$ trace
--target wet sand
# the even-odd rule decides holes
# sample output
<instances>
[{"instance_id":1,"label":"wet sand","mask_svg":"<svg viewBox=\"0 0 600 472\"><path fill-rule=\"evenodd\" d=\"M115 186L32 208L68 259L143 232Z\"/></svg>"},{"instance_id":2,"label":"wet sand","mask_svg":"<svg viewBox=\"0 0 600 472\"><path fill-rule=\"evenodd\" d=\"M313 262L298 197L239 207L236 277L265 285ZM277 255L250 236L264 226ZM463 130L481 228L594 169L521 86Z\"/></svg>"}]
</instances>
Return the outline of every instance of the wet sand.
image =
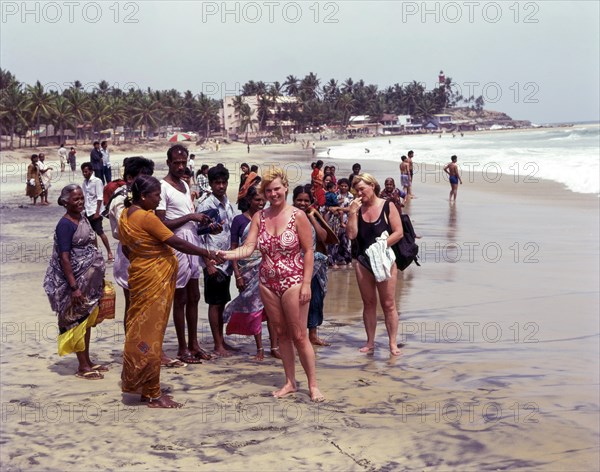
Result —
<instances>
[{"instance_id":1,"label":"wet sand","mask_svg":"<svg viewBox=\"0 0 600 472\"><path fill-rule=\"evenodd\" d=\"M41 286L51 249L54 226L64 211L54 203L65 178L54 183L50 207L30 207L24 196L24 176L5 167L19 159L3 157L1 204L1 338L2 446L0 456L3 470L123 469L128 470L234 470L258 468L265 470L594 470L598 466L599 304L599 210L597 196L572 194L555 183L515 184L502 179L494 185L475 175L460 187L456 206L447 204L449 183L433 174L416 174L414 191L417 196L407 207L420 238L421 267L412 266L399 276L397 294L400 311L400 341L406 344L401 358L390 358L381 314L374 356L356 352L364 340L360 299L353 269L331 270L324 325L319 333L333 345L317 349L317 373L327 402L316 406L309 401L306 380L298 363L299 393L275 401L269 393L284 380L280 362L270 358L261 363L248 360L255 350L252 338L232 337L244 352L234 357L161 372L161 381L186 408L178 411L153 410L139 404L137 397L121 394L119 386L123 338L121 292L117 300L117 320L104 322L92 333L92 359L112 364L102 381L83 381L74 377L77 363L74 355L61 358L56 354L56 322ZM288 168L292 185L309 181L311 154L298 146L254 146L248 156L242 146L230 145L218 154L197 155L196 164L224 161L232 171L230 199L237 188L236 164L281 162ZM398 177L397 165L366 158L360 163L382 182L388 176ZM206 304L199 302L202 347L211 348ZM170 322L164 346L170 355L176 352L175 332ZM335 160L338 177L349 175L352 162ZM165 174L164 152L155 152L158 178ZM120 160L115 148L112 162Z\"/></svg>"}]
</instances>

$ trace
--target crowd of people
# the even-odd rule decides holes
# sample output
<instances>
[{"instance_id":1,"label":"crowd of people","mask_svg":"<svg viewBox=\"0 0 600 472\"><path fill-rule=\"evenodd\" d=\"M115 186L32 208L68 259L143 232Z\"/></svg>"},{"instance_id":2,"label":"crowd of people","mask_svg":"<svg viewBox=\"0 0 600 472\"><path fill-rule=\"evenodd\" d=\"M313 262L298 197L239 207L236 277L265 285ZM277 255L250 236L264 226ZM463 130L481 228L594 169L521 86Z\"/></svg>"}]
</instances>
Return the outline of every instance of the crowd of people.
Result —
<instances>
[{"instance_id":1,"label":"crowd of people","mask_svg":"<svg viewBox=\"0 0 600 472\"><path fill-rule=\"evenodd\" d=\"M167 151L168 174L160 181L153 177L154 162L138 155L124 160L122 177L113 182L106 143L94 143L93 161L81 163L82 185L71 184L62 189L58 202L67 211L56 226L54 252L44 283L52 308L59 316L59 354L77 353L79 365L76 376L90 380L102 379L107 367L89 359L90 329L98 323L98 305L104 284L105 262L96 244L96 235L104 244L116 284L123 289L125 301L125 339L122 376L122 391L139 394L149 407L170 408L182 406L160 390L160 367L181 367L231 355L240 348L230 344L224 336L233 334L255 336L257 361L265 358L262 336L262 322L267 321L271 356L282 360L285 377L284 385L272 393L277 398L298 391L295 370L296 351L307 377L310 397L316 402L325 400L317 385L314 345L327 347L328 341L319 337L318 328L322 325L329 269L354 267L362 301L366 342L358 351L369 354L375 350L377 294L383 311L391 356L401 354L397 341L398 313L395 303L396 271L391 247L403 238L402 208L413 192L398 189L392 176L386 179L384 188L356 162L348 178L337 178L335 166L327 166L320 160L312 164L311 181L292 189L292 205L288 204L289 182L283 170L272 167L259 176L259 167L242 163L236 211L227 196L230 172L223 164L201 166L195 176L187 148L177 143ZM201 348L198 339L198 305L201 298L199 281L201 274L213 343L212 353ZM28 188L35 188L31 198L47 197L39 155L34 155L28 170ZM163 340L171 308L178 344L177 355L172 359L163 350ZM112 236L119 242L114 256L102 227L102 216L109 218ZM404 188L411 188L413 175L403 156L400 172ZM445 171L460 181L455 155ZM232 301L230 287L233 276L239 295Z\"/></svg>"}]
</instances>

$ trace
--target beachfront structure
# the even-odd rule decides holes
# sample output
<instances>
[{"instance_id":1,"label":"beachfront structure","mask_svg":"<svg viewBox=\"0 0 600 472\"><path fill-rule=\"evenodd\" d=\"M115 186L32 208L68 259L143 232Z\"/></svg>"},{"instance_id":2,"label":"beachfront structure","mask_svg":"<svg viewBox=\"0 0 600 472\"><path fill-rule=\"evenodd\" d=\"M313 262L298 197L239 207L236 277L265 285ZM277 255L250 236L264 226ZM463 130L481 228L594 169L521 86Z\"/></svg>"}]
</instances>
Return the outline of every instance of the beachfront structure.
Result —
<instances>
[{"instance_id":1,"label":"beachfront structure","mask_svg":"<svg viewBox=\"0 0 600 472\"><path fill-rule=\"evenodd\" d=\"M248 105L251 111L249 124L235 103L239 103L237 96L225 96L224 105L221 111L223 128L225 136L235 140L241 134L246 134L250 137L255 137L265 131L270 133L277 130L283 133L290 133L299 128L297 122L291 118L292 110L301 111L302 107L297 97L289 96L279 96L275 97L267 96L253 95L249 96L241 96L241 103ZM244 121L247 122L244 127Z\"/></svg>"}]
</instances>

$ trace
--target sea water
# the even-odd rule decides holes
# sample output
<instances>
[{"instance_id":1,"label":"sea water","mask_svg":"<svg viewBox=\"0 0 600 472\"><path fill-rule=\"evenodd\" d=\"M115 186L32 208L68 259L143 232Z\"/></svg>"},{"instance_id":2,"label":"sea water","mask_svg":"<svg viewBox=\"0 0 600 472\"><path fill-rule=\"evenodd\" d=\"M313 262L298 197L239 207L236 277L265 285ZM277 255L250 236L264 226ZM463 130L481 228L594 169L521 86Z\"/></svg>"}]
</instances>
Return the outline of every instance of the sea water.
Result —
<instances>
[{"instance_id":1,"label":"sea water","mask_svg":"<svg viewBox=\"0 0 600 472\"><path fill-rule=\"evenodd\" d=\"M572 192L600 194L600 124L566 127L525 130L486 132L465 132L463 136L459 133L452 134L414 135L390 136L351 140L340 145L331 145L329 157L326 150L319 153L319 158L324 160L339 159L348 159L365 165L369 160L387 160L401 163L401 157L411 150L415 152L414 161L418 167L420 163L442 167L449 162L452 155L456 155L462 172L481 172L490 179L497 179L499 174L504 178L533 182L537 179L552 180L563 184Z\"/></svg>"}]
</instances>

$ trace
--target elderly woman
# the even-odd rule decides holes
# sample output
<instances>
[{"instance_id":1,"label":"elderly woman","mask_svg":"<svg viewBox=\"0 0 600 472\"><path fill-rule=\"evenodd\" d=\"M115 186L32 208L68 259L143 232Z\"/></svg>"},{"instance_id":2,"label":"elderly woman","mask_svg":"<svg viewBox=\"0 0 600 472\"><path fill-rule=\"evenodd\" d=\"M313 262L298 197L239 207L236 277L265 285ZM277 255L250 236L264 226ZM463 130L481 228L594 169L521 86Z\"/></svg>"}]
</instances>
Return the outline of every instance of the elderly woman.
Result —
<instances>
[{"instance_id":1,"label":"elderly woman","mask_svg":"<svg viewBox=\"0 0 600 472\"><path fill-rule=\"evenodd\" d=\"M386 230L389 234L386 243L389 248L403 237L401 218L395 205L379 197L380 187L376 179L367 173L363 173L353 176L352 185L358 196L350 203L346 230L349 238L357 240L359 256L358 261L365 260L366 251ZM389 339L389 347L391 354L396 356L402 354L396 342L398 327L398 314L395 301L395 291L397 280L397 270L396 265L392 264L390 278L377 283L371 268L359 262L355 267L358 285L363 303L363 316L367 337L367 343L359 351L365 353L373 353L375 344L377 299L378 293L381 306L384 312L385 323Z\"/></svg>"},{"instance_id":2,"label":"elderly woman","mask_svg":"<svg viewBox=\"0 0 600 472\"><path fill-rule=\"evenodd\" d=\"M98 313L98 305L103 291L105 267L103 258L97 247L95 234L86 218L81 216L84 209L84 196L81 187L75 184L70 184L63 188L57 203L66 208L66 212L56 226L53 251L43 284L52 308L58 315L59 334L58 341L58 352L61 356L75 352L78 358L79 366L76 376L83 379L92 380L103 379L102 371L109 370L104 366L96 364L90 360L89 353L91 327L95 326Z\"/></svg>"},{"instance_id":3,"label":"elderly woman","mask_svg":"<svg viewBox=\"0 0 600 472\"><path fill-rule=\"evenodd\" d=\"M313 402L322 402L324 398L317 385L314 350L308 338L306 330L309 304L311 297L311 282L314 258L312 241L311 226L305 213L297 208L293 208L286 202L289 186L286 174L281 169L275 168L262 175L261 190L270 205L266 210L259 211L253 216L245 243L237 249L228 251L219 251L218 255L230 260L236 260L250 256L256 247L261 251L262 259L259 270L259 290L268 316L274 326L279 337L280 349L286 380L283 387L273 392L273 396L279 398L298 391L295 375L295 347L298 351L301 363L307 376L310 397Z\"/></svg>"},{"instance_id":4,"label":"elderly woman","mask_svg":"<svg viewBox=\"0 0 600 472\"><path fill-rule=\"evenodd\" d=\"M156 178L146 175L138 175L131 187L132 200L127 199L119 220L119 234L124 254L130 261L128 285L130 293L130 303L127 315L127 325L123 358L123 366L121 387L123 392L134 393L141 393L141 401L148 402L148 406L154 408L178 408L183 405L174 401L171 396L162 394L160 387L160 372L163 338L174 296L177 271L177 259L170 247L188 254L210 256L208 251L174 235L154 213L161 199L161 184ZM206 217L204 223L209 223L210 219Z\"/></svg>"}]
</instances>

